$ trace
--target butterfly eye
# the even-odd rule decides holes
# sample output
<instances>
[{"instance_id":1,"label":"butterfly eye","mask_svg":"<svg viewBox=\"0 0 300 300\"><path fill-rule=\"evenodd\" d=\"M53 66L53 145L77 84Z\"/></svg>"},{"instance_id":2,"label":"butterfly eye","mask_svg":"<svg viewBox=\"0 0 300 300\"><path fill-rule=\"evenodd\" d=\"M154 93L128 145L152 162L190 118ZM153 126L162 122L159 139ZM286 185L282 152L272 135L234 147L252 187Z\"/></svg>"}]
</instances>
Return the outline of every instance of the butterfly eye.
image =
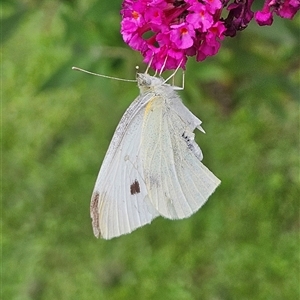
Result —
<instances>
[{"instance_id":1,"label":"butterfly eye","mask_svg":"<svg viewBox=\"0 0 300 300\"><path fill-rule=\"evenodd\" d=\"M153 83L150 76L146 74L142 73L137 73L137 81L139 86L142 87L146 88L151 87L149 86L153 85Z\"/></svg>"},{"instance_id":2,"label":"butterfly eye","mask_svg":"<svg viewBox=\"0 0 300 300\"><path fill-rule=\"evenodd\" d=\"M143 79L143 85L146 86L150 86L151 84L151 80L147 78Z\"/></svg>"}]
</instances>

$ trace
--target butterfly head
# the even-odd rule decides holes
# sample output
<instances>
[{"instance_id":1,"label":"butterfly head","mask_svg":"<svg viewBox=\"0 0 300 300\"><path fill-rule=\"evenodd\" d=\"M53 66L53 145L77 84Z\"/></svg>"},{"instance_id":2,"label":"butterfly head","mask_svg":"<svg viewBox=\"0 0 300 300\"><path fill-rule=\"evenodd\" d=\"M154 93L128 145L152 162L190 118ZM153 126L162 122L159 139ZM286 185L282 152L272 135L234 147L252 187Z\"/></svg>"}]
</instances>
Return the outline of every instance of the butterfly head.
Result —
<instances>
[{"instance_id":1,"label":"butterfly head","mask_svg":"<svg viewBox=\"0 0 300 300\"><path fill-rule=\"evenodd\" d=\"M152 90L156 87L158 87L162 85L163 83L163 79L149 75L150 74L141 73L137 73L137 80L138 86L141 92L146 92Z\"/></svg>"}]
</instances>

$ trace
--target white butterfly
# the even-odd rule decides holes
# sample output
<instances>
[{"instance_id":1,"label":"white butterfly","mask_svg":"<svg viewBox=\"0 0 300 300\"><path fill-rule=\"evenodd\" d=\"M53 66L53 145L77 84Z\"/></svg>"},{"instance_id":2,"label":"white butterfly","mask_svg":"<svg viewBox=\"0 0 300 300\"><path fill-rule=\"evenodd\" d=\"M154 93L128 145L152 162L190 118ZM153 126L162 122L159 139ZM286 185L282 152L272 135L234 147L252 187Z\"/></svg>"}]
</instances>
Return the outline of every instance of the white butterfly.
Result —
<instances>
[{"instance_id":1,"label":"white butterfly","mask_svg":"<svg viewBox=\"0 0 300 300\"><path fill-rule=\"evenodd\" d=\"M150 222L159 215L169 219L182 219L190 216L202 206L220 183L219 179L207 168L201 162L203 156L201 150L194 140L194 129L197 128L204 132L200 125L201 121L186 108L177 94L174 87L167 84L163 79L145 74L138 73L137 78L140 94L126 111L117 127L101 167L94 189L91 200L90 210L94 235L106 239L110 239L130 232Z\"/></svg>"}]
</instances>

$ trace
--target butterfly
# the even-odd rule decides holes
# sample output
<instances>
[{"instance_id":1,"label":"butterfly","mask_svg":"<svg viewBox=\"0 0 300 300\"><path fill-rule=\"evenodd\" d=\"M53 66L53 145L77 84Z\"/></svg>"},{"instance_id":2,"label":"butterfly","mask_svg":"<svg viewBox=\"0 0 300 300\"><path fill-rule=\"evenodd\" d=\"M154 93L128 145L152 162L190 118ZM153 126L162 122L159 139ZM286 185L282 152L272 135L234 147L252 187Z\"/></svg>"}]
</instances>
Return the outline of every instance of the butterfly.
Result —
<instances>
[{"instance_id":1,"label":"butterfly","mask_svg":"<svg viewBox=\"0 0 300 300\"><path fill-rule=\"evenodd\" d=\"M220 181L201 161L203 157L201 150L194 139L195 135L193 132L196 128L204 132L201 126L201 122L182 102L174 86L167 84L163 78L154 76L144 73L137 73L137 82L141 93L131 104L124 114L116 129L100 169L91 198L90 211L94 236L109 239L130 233L137 228L150 223L155 217L162 216L169 219L181 219L189 217L202 206L220 183Z\"/></svg>"}]
</instances>

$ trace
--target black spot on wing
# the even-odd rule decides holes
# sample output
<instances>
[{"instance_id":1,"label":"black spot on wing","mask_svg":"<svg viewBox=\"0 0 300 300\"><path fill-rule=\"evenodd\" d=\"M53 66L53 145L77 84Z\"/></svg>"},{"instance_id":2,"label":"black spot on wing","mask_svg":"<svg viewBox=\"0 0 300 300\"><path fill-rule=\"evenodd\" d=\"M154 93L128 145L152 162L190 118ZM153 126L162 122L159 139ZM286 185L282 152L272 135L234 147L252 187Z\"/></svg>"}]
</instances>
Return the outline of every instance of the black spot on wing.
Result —
<instances>
[{"instance_id":1,"label":"black spot on wing","mask_svg":"<svg viewBox=\"0 0 300 300\"><path fill-rule=\"evenodd\" d=\"M194 137L190 137L186 132L183 132L181 136L184 140L186 143L189 150L191 150L194 155L200 160L202 160L202 153L199 147L195 141L194 142Z\"/></svg>"},{"instance_id":2,"label":"black spot on wing","mask_svg":"<svg viewBox=\"0 0 300 300\"><path fill-rule=\"evenodd\" d=\"M100 196L98 192L96 191L92 196L92 198L90 206L90 212L92 220L92 225L94 234L98 239L100 235L101 235L99 223L99 215L98 211L99 197Z\"/></svg>"},{"instance_id":3,"label":"black spot on wing","mask_svg":"<svg viewBox=\"0 0 300 300\"><path fill-rule=\"evenodd\" d=\"M181 136L182 136L187 143L191 142L190 141L190 138L188 136L184 131Z\"/></svg>"},{"instance_id":4,"label":"black spot on wing","mask_svg":"<svg viewBox=\"0 0 300 300\"><path fill-rule=\"evenodd\" d=\"M140 193L140 186L138 181L136 180L131 184L130 189L131 196L132 195Z\"/></svg>"}]
</instances>

